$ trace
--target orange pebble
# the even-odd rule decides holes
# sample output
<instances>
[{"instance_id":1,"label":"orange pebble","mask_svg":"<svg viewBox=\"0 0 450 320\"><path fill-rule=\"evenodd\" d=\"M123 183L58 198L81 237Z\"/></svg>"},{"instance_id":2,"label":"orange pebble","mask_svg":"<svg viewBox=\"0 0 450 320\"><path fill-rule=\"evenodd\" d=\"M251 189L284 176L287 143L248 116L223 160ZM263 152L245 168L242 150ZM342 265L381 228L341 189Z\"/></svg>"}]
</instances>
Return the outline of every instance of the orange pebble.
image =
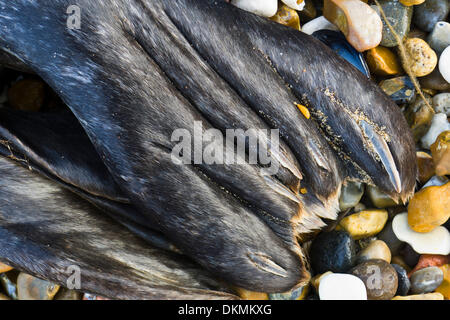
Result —
<instances>
[{"instance_id":1,"label":"orange pebble","mask_svg":"<svg viewBox=\"0 0 450 320\"><path fill-rule=\"evenodd\" d=\"M9 271L13 269L14 268L10 266L2 263L0 261L0 273L4 273Z\"/></svg>"},{"instance_id":2,"label":"orange pebble","mask_svg":"<svg viewBox=\"0 0 450 320\"><path fill-rule=\"evenodd\" d=\"M409 272L408 275L409 276L413 273L421 269L429 267L435 266L439 267L450 263L450 255L442 255L428 254L424 254L422 255L421 255L418 262L414 268L414 269Z\"/></svg>"}]
</instances>

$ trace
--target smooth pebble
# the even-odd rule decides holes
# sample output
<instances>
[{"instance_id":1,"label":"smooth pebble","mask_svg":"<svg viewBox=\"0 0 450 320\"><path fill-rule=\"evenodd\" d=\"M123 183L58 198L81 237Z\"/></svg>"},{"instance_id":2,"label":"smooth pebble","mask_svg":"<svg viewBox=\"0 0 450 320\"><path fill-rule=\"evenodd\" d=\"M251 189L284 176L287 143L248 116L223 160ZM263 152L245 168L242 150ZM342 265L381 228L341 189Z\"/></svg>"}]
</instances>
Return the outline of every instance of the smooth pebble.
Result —
<instances>
[{"instance_id":1,"label":"smooth pebble","mask_svg":"<svg viewBox=\"0 0 450 320\"><path fill-rule=\"evenodd\" d=\"M355 276L347 274L333 273L327 275L320 280L319 290L319 294L320 300L367 300L367 295L365 286L362 280Z\"/></svg>"},{"instance_id":2,"label":"smooth pebble","mask_svg":"<svg viewBox=\"0 0 450 320\"><path fill-rule=\"evenodd\" d=\"M415 251L420 254L437 254L446 255L450 253L450 233L446 228L441 226L437 227L432 232L422 233L416 232L409 227L407 211L404 213L398 214L394 217L392 225L393 230L398 239L407 243L410 244Z\"/></svg>"},{"instance_id":3,"label":"smooth pebble","mask_svg":"<svg viewBox=\"0 0 450 320\"><path fill-rule=\"evenodd\" d=\"M413 273L410 278L411 286L411 293L415 294L419 294L428 293L432 292L440 286L443 281L444 277L443 271L437 267L428 267L419 270Z\"/></svg>"}]
</instances>

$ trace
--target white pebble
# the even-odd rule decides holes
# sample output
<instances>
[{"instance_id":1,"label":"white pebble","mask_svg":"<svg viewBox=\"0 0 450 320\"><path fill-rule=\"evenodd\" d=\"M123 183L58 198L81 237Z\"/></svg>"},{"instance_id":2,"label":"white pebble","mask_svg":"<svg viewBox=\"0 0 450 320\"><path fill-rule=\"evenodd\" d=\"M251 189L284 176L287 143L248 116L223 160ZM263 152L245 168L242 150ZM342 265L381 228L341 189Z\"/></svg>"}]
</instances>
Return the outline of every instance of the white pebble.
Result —
<instances>
[{"instance_id":1,"label":"white pebble","mask_svg":"<svg viewBox=\"0 0 450 320\"><path fill-rule=\"evenodd\" d=\"M450 46L448 46L442 53L439 59L439 70L441 74L446 81L450 83Z\"/></svg>"},{"instance_id":2,"label":"white pebble","mask_svg":"<svg viewBox=\"0 0 450 320\"><path fill-rule=\"evenodd\" d=\"M421 233L415 231L411 229L408 223L408 214L406 213L397 214L392 221L392 228L394 233L399 240L406 242L419 254L431 254L446 255L450 254L450 233L445 227L439 226L429 232Z\"/></svg>"},{"instance_id":3,"label":"white pebble","mask_svg":"<svg viewBox=\"0 0 450 320\"><path fill-rule=\"evenodd\" d=\"M232 0L231 3L236 6L246 11L248 11L261 16L267 17L271 17L275 15L277 11L278 7L278 0Z\"/></svg>"},{"instance_id":4,"label":"white pebble","mask_svg":"<svg viewBox=\"0 0 450 320\"><path fill-rule=\"evenodd\" d=\"M305 0L301 0L301 2L299 5L298 0L282 0L282 2L291 8L299 11L303 10L303 9L305 5Z\"/></svg>"},{"instance_id":5,"label":"white pebble","mask_svg":"<svg viewBox=\"0 0 450 320\"><path fill-rule=\"evenodd\" d=\"M436 113L443 113L447 115L447 117L450 116L450 93L442 93L435 95L433 98L433 107Z\"/></svg>"},{"instance_id":6,"label":"white pebble","mask_svg":"<svg viewBox=\"0 0 450 320\"><path fill-rule=\"evenodd\" d=\"M353 275L347 274L333 273L323 277L320 281L319 288L319 294L320 300L367 300L367 293L366 288L363 281L357 277Z\"/></svg>"},{"instance_id":7,"label":"white pebble","mask_svg":"<svg viewBox=\"0 0 450 320\"><path fill-rule=\"evenodd\" d=\"M443 113L436 113L433 117L431 125L428 131L421 139L422 146L426 149L430 150L430 146L435 142L440 133L444 131L450 130L450 124L447 119L447 115Z\"/></svg>"},{"instance_id":8,"label":"white pebble","mask_svg":"<svg viewBox=\"0 0 450 320\"><path fill-rule=\"evenodd\" d=\"M339 31L339 30L336 25L333 24L323 16L314 19L310 21L302 26L301 31L305 33L310 35L316 31L325 29L330 30Z\"/></svg>"}]
</instances>

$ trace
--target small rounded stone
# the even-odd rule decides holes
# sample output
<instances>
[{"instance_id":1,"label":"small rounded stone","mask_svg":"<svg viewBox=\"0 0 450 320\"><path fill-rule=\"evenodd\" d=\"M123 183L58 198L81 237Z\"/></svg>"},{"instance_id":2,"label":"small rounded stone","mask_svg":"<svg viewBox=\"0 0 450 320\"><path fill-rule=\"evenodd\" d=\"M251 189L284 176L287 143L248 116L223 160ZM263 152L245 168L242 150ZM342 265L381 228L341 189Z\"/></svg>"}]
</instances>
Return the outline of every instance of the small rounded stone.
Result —
<instances>
[{"instance_id":1,"label":"small rounded stone","mask_svg":"<svg viewBox=\"0 0 450 320\"><path fill-rule=\"evenodd\" d=\"M305 33L310 35L317 31L322 30L327 30L338 31L339 29L333 24L329 21L323 16L319 16L303 25L301 29L301 31Z\"/></svg>"},{"instance_id":2,"label":"small rounded stone","mask_svg":"<svg viewBox=\"0 0 450 320\"><path fill-rule=\"evenodd\" d=\"M424 77L422 77L418 79L421 86L424 88L443 91L448 90L450 90L450 83L445 80L442 76L439 70L439 68L435 68L432 73Z\"/></svg>"},{"instance_id":3,"label":"small rounded stone","mask_svg":"<svg viewBox=\"0 0 450 320\"><path fill-rule=\"evenodd\" d=\"M402 76L381 81L379 85L384 92L393 100L398 104L410 103L415 100L416 96L416 90L411 80L408 76Z\"/></svg>"},{"instance_id":4,"label":"small rounded stone","mask_svg":"<svg viewBox=\"0 0 450 320\"><path fill-rule=\"evenodd\" d=\"M430 127L429 128L425 135L421 138L421 141L422 147L429 150L431 146L436 140L439 135L443 132L449 130L450 130L450 124L445 113L437 113L433 115Z\"/></svg>"},{"instance_id":5,"label":"small rounded stone","mask_svg":"<svg viewBox=\"0 0 450 320\"><path fill-rule=\"evenodd\" d=\"M261 16L267 17L271 17L275 15L277 11L278 7L278 0L231 0L231 3L236 6L243 10L248 11Z\"/></svg>"},{"instance_id":6,"label":"small rounded stone","mask_svg":"<svg viewBox=\"0 0 450 320\"><path fill-rule=\"evenodd\" d=\"M378 234L383 228L388 218L388 214L386 210L365 210L348 216L341 220L339 227L345 230L356 240L366 238Z\"/></svg>"},{"instance_id":7,"label":"small rounded stone","mask_svg":"<svg viewBox=\"0 0 450 320\"><path fill-rule=\"evenodd\" d=\"M236 288L234 288L239 297L244 300L269 300L269 297L267 293L256 292L247 290L242 288L234 287Z\"/></svg>"},{"instance_id":8,"label":"small rounded stone","mask_svg":"<svg viewBox=\"0 0 450 320\"><path fill-rule=\"evenodd\" d=\"M423 184L427 182L431 177L435 175L435 171L434 164L432 156L427 153L422 151L418 151L417 153L416 151L416 156L419 174L418 177L420 183Z\"/></svg>"},{"instance_id":9,"label":"small rounded stone","mask_svg":"<svg viewBox=\"0 0 450 320\"><path fill-rule=\"evenodd\" d=\"M420 259L420 254L415 251L411 245L407 244L405 244L402 249L400 253L404 261L410 268L414 268L415 264L416 266L417 264Z\"/></svg>"},{"instance_id":10,"label":"small rounded stone","mask_svg":"<svg viewBox=\"0 0 450 320\"><path fill-rule=\"evenodd\" d=\"M13 269L14 268L10 266L0 262L0 273L4 273L9 271Z\"/></svg>"},{"instance_id":11,"label":"small rounded stone","mask_svg":"<svg viewBox=\"0 0 450 320\"><path fill-rule=\"evenodd\" d=\"M413 270L411 270L411 274L421 269L433 266L438 267L440 267L446 264L450 264L450 256L446 255L438 255L424 254L422 255L421 255L418 261Z\"/></svg>"},{"instance_id":12,"label":"small rounded stone","mask_svg":"<svg viewBox=\"0 0 450 320\"><path fill-rule=\"evenodd\" d=\"M427 32L431 32L438 21L444 21L448 14L450 7L448 0L426 0L425 2L419 5L414 8L414 14L413 18L414 24L423 30Z\"/></svg>"},{"instance_id":13,"label":"small rounded stone","mask_svg":"<svg viewBox=\"0 0 450 320\"><path fill-rule=\"evenodd\" d=\"M411 293L415 294L419 294L428 293L432 292L440 286L443 281L444 277L443 271L437 267L428 267L417 271L412 274L410 278L411 286Z\"/></svg>"},{"instance_id":14,"label":"small rounded stone","mask_svg":"<svg viewBox=\"0 0 450 320\"><path fill-rule=\"evenodd\" d=\"M439 71L440 73L447 83L450 83L450 46L448 46L442 53L440 56L439 61Z\"/></svg>"},{"instance_id":15,"label":"small rounded stone","mask_svg":"<svg viewBox=\"0 0 450 320\"><path fill-rule=\"evenodd\" d=\"M61 287L58 291L54 298L54 300L80 300L82 299L82 295L80 292Z\"/></svg>"},{"instance_id":16,"label":"small rounded stone","mask_svg":"<svg viewBox=\"0 0 450 320\"><path fill-rule=\"evenodd\" d=\"M304 300L308 294L309 289L308 291L309 285L304 285L306 286L301 286L290 291L282 293L272 293L268 295L270 300Z\"/></svg>"},{"instance_id":17,"label":"small rounded stone","mask_svg":"<svg viewBox=\"0 0 450 320\"><path fill-rule=\"evenodd\" d=\"M311 283L315 290L318 292L319 287L320 283L321 280L326 276L333 273L330 271L324 273L323 274L319 274L315 276L311 279Z\"/></svg>"},{"instance_id":18,"label":"small rounded stone","mask_svg":"<svg viewBox=\"0 0 450 320\"><path fill-rule=\"evenodd\" d=\"M276 14L272 17L270 19L283 25L293 28L297 30L300 30L300 19L298 14L297 11L291 8L286 5L281 5L283 6L280 6Z\"/></svg>"},{"instance_id":19,"label":"small rounded stone","mask_svg":"<svg viewBox=\"0 0 450 320\"><path fill-rule=\"evenodd\" d=\"M362 280L357 277L353 275L346 274L332 273L324 276L320 282L319 289L318 288L320 300L367 300L367 295L365 286Z\"/></svg>"},{"instance_id":20,"label":"small rounded stone","mask_svg":"<svg viewBox=\"0 0 450 320\"><path fill-rule=\"evenodd\" d=\"M445 299L450 299L450 264L446 264L440 267L439 268L443 271L444 277L444 279L442 283L435 291L442 294L443 295Z\"/></svg>"},{"instance_id":21,"label":"small rounded stone","mask_svg":"<svg viewBox=\"0 0 450 320\"><path fill-rule=\"evenodd\" d=\"M376 241L373 241L357 255L357 264L361 263L368 260L375 259L380 259L385 261L389 263L391 262L391 253L389 249L389 248L384 241L378 240L374 240Z\"/></svg>"},{"instance_id":22,"label":"small rounded stone","mask_svg":"<svg viewBox=\"0 0 450 320\"><path fill-rule=\"evenodd\" d=\"M444 296L440 293L428 293L426 294L413 295L403 296L397 296L392 299L393 300L444 300Z\"/></svg>"},{"instance_id":23,"label":"small rounded stone","mask_svg":"<svg viewBox=\"0 0 450 320\"><path fill-rule=\"evenodd\" d=\"M300 11L304 9L305 5L305 1L303 0L281 0L284 4L293 9L296 10Z\"/></svg>"},{"instance_id":24,"label":"small rounded stone","mask_svg":"<svg viewBox=\"0 0 450 320\"><path fill-rule=\"evenodd\" d=\"M411 71L415 76L420 77L425 76L429 74L434 70L437 65L438 60L436 54L432 48L423 40L418 38L408 38L404 43L406 53L407 57L407 62L408 63ZM403 63L405 70L409 70L404 61Z\"/></svg>"},{"instance_id":25,"label":"small rounded stone","mask_svg":"<svg viewBox=\"0 0 450 320\"><path fill-rule=\"evenodd\" d=\"M392 264L396 264L400 266L406 270L407 272L411 271L411 268L407 265L402 256L398 255L397 256L393 256L391 262Z\"/></svg>"},{"instance_id":26,"label":"small rounded stone","mask_svg":"<svg viewBox=\"0 0 450 320\"><path fill-rule=\"evenodd\" d=\"M399 0L403 5L408 6L412 6L421 4L426 0Z\"/></svg>"},{"instance_id":27,"label":"small rounded stone","mask_svg":"<svg viewBox=\"0 0 450 320\"><path fill-rule=\"evenodd\" d=\"M20 273L17 279L17 292L19 300L52 300L55 295L59 289L59 285L37 278L25 273Z\"/></svg>"},{"instance_id":28,"label":"small rounded stone","mask_svg":"<svg viewBox=\"0 0 450 320\"><path fill-rule=\"evenodd\" d=\"M396 255L399 251L403 245L404 243L397 238L392 229L392 221L388 221L383 229L377 236L378 239L383 241L386 243L390 250L393 255Z\"/></svg>"},{"instance_id":29,"label":"small rounded stone","mask_svg":"<svg viewBox=\"0 0 450 320\"><path fill-rule=\"evenodd\" d=\"M445 223L450 217L450 182L441 186L435 186L427 187L414 194L408 206L408 223L412 230L423 233L429 232Z\"/></svg>"},{"instance_id":30,"label":"small rounded stone","mask_svg":"<svg viewBox=\"0 0 450 320\"><path fill-rule=\"evenodd\" d=\"M361 279L365 284L367 292L367 296L369 300L387 300L394 297L398 287L398 279L396 270L390 264L383 260L379 259L374 259L363 262L352 269L350 273Z\"/></svg>"},{"instance_id":31,"label":"small rounded stone","mask_svg":"<svg viewBox=\"0 0 450 320\"><path fill-rule=\"evenodd\" d=\"M339 201L339 205L341 212L354 207L358 204L362 197L364 193L364 184L360 182L347 181L342 187L340 196Z\"/></svg>"},{"instance_id":32,"label":"small rounded stone","mask_svg":"<svg viewBox=\"0 0 450 320\"><path fill-rule=\"evenodd\" d=\"M330 232L323 232L320 234L313 240L310 251L311 264L315 273L324 273L328 271L337 272L345 272L350 269L354 265L356 253L356 244L353 238L345 231L339 231L335 230Z\"/></svg>"},{"instance_id":33,"label":"small rounded stone","mask_svg":"<svg viewBox=\"0 0 450 320\"><path fill-rule=\"evenodd\" d=\"M377 188L373 186L368 186L367 188L367 192L371 201L375 207L380 208L385 208L397 205L395 201L389 196L386 194L382 192Z\"/></svg>"},{"instance_id":34,"label":"small rounded stone","mask_svg":"<svg viewBox=\"0 0 450 320\"><path fill-rule=\"evenodd\" d=\"M383 75L383 76L400 74L402 72L402 68L396 56L392 51L385 47L379 46L368 50L366 56L367 62L371 72L377 75Z\"/></svg>"},{"instance_id":35,"label":"small rounded stone","mask_svg":"<svg viewBox=\"0 0 450 320\"><path fill-rule=\"evenodd\" d=\"M404 6L401 2L397 1L387 0L379 0L379 3L396 34L400 39L401 42L409 32L413 13L413 8L410 6ZM398 45L397 39L394 35L391 30L387 25L383 18L382 20L383 24L382 36L382 40L380 45L387 47L394 47ZM374 5L371 7L381 16L378 6Z\"/></svg>"},{"instance_id":36,"label":"small rounded stone","mask_svg":"<svg viewBox=\"0 0 450 320\"><path fill-rule=\"evenodd\" d=\"M441 94L436 94L433 98L433 107L436 113L443 113L447 115L448 118L450 115L450 93L439 93ZM450 34L449 32L449 36L450 38Z\"/></svg>"},{"instance_id":37,"label":"small rounded stone","mask_svg":"<svg viewBox=\"0 0 450 320\"><path fill-rule=\"evenodd\" d=\"M435 166L435 171L436 175L440 176L449 175L450 173L450 130L448 130L443 132L438 136L436 140L430 147L434 164Z\"/></svg>"},{"instance_id":38,"label":"small rounded stone","mask_svg":"<svg viewBox=\"0 0 450 320\"><path fill-rule=\"evenodd\" d=\"M394 269L396 270L398 279L398 285L397 292L394 294L397 296L406 296L408 293L410 289L411 285L407 272L403 267L397 264L391 264Z\"/></svg>"},{"instance_id":39,"label":"small rounded stone","mask_svg":"<svg viewBox=\"0 0 450 320\"><path fill-rule=\"evenodd\" d=\"M450 253L450 232L444 227L440 226L431 231L432 232L422 233L416 232L410 228L408 221L408 215L406 211L405 213L398 214L394 217L392 225L393 230L398 239L406 242L411 245L415 252L422 254L435 254L446 255Z\"/></svg>"},{"instance_id":40,"label":"small rounded stone","mask_svg":"<svg viewBox=\"0 0 450 320\"><path fill-rule=\"evenodd\" d=\"M382 22L375 10L365 3L359 0L324 0L323 16L338 27L346 37L348 41L354 48L360 52L376 47L380 44L382 37Z\"/></svg>"},{"instance_id":41,"label":"small rounded stone","mask_svg":"<svg viewBox=\"0 0 450 320\"><path fill-rule=\"evenodd\" d=\"M435 52L439 55L443 52L446 47L450 46L450 23L443 21L439 21L434 27L433 31L430 33L427 39L427 42Z\"/></svg>"}]
</instances>

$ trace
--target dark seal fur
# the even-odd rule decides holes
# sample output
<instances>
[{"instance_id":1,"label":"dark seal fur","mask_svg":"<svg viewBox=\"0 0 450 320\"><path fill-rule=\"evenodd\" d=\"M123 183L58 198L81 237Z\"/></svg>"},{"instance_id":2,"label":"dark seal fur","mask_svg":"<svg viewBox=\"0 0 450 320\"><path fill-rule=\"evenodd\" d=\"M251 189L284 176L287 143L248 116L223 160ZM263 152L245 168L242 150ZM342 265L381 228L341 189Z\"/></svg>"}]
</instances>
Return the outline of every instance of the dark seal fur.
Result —
<instances>
[{"instance_id":1,"label":"dark seal fur","mask_svg":"<svg viewBox=\"0 0 450 320\"><path fill-rule=\"evenodd\" d=\"M309 279L304 259L296 238L301 234L325 226L320 218L336 218L341 183L348 178L376 185L396 199L406 200L413 192L416 173L413 139L398 107L374 84L323 44L311 37L243 11L221 1L198 0L148 1L142 0L78 1L82 14L81 30L67 29L65 12L71 1L16 1L12 3L0 0L0 48L7 52L9 66L18 60L45 80L70 108L75 118L64 115L51 119L45 115L24 115L4 111L1 123L2 154L29 169L36 171L93 204L139 235L152 234L146 239L161 246L173 246L221 279L240 287L263 292L284 292ZM170 139L173 130L183 128L191 132L195 121L202 121L204 129L278 128L281 135L281 152L273 158L281 164L281 172L275 176L264 175L260 165L178 165L173 163L170 156L174 143ZM312 119L306 119L298 110L295 103L302 103L311 109ZM32 259L23 258L15 267L29 271ZM13 251L4 250L1 254L6 261L12 261ZM77 254L76 258L94 267L96 262ZM30 132L43 132L48 138L39 141ZM40 276L54 279L46 269ZM124 243L130 240L118 235L117 241ZM5 218L1 224L8 231L8 222ZM306 194L299 193L299 186L308 190ZM0 197L0 203L6 204L6 197Z\"/></svg>"}]
</instances>

